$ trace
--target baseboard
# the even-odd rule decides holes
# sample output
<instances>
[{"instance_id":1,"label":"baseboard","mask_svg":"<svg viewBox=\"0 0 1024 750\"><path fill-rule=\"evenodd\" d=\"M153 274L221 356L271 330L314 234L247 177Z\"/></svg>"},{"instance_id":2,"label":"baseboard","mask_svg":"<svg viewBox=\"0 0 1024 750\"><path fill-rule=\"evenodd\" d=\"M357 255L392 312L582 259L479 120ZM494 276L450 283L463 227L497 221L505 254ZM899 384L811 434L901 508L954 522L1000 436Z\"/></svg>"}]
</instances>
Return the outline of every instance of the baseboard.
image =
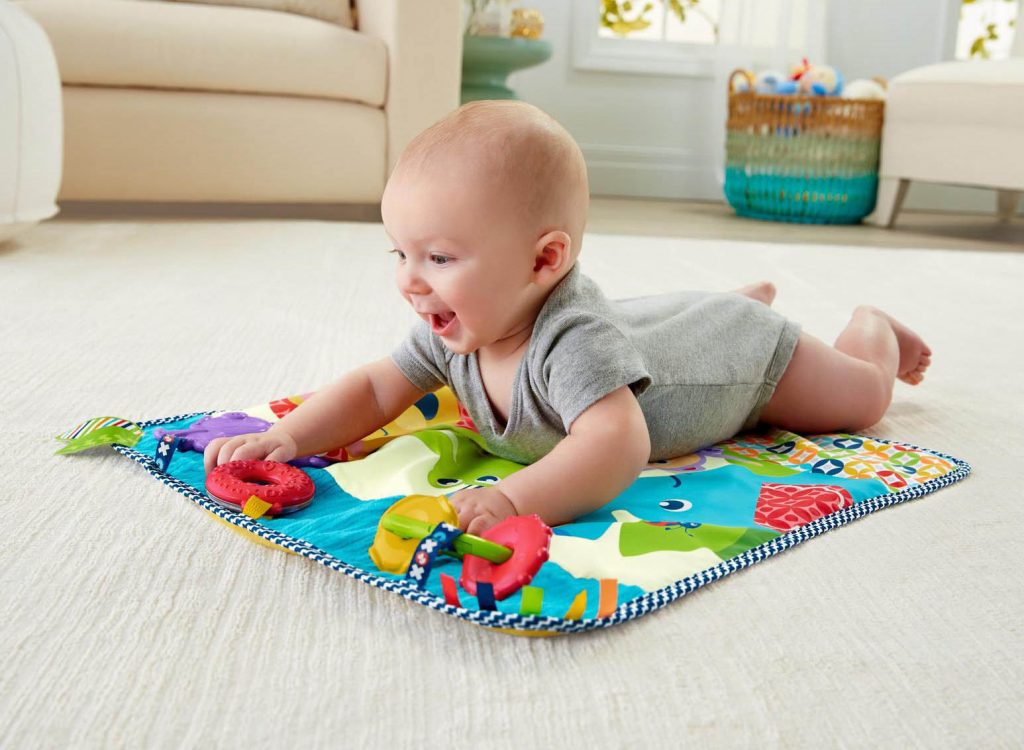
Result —
<instances>
[{"instance_id":1,"label":"baseboard","mask_svg":"<svg viewBox=\"0 0 1024 750\"><path fill-rule=\"evenodd\" d=\"M592 195L685 200L725 201L714 167L689 162L683 149L637 149L588 147L585 151L590 177ZM242 204L232 203L60 201L58 216L65 219L88 218L216 218L293 219L364 222L377 222L381 220L379 204ZM996 214L996 190L915 182L911 182L903 210ZM1018 216L1024 216L1024 199L1018 209Z\"/></svg>"},{"instance_id":2,"label":"baseboard","mask_svg":"<svg viewBox=\"0 0 1024 750\"><path fill-rule=\"evenodd\" d=\"M588 144L581 146L587 164L592 194L648 198L708 200L723 200L723 194L717 178L715 168L699 159L697 153L689 149L664 147L616 146Z\"/></svg>"},{"instance_id":3,"label":"baseboard","mask_svg":"<svg viewBox=\"0 0 1024 750\"><path fill-rule=\"evenodd\" d=\"M617 196L643 198L724 201L721 168L701 160L697 151L683 148L628 146L587 144L581 146L588 168L592 195L600 196ZM996 214L996 190L918 182L912 182L904 206L905 210ZM1017 214L1024 216L1024 199Z\"/></svg>"}]
</instances>

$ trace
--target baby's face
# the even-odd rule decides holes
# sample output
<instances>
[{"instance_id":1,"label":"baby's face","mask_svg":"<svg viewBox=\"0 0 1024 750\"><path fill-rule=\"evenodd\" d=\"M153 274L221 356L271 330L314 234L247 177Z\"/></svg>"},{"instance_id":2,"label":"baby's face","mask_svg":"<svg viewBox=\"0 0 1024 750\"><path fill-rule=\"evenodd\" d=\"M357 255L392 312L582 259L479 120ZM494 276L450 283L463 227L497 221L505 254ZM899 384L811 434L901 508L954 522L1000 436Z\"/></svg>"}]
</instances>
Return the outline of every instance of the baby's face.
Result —
<instances>
[{"instance_id":1,"label":"baby's face","mask_svg":"<svg viewBox=\"0 0 1024 750\"><path fill-rule=\"evenodd\" d=\"M467 171L454 167L444 175L396 175L389 182L382 201L382 218L397 257L396 284L403 297L453 353L466 354L517 335L532 326L538 291L532 281L534 236L508 207L515 205L499 186L467 183Z\"/></svg>"}]
</instances>

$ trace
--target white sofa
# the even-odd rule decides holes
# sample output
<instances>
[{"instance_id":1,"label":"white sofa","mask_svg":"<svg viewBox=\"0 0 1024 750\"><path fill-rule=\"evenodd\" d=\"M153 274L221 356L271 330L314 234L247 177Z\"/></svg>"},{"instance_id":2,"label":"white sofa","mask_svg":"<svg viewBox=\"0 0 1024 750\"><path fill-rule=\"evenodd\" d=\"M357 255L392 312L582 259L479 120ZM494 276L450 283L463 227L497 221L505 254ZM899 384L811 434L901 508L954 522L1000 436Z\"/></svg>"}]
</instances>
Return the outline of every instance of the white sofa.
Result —
<instances>
[{"instance_id":1,"label":"white sofa","mask_svg":"<svg viewBox=\"0 0 1024 750\"><path fill-rule=\"evenodd\" d=\"M418 132L458 106L461 60L460 0L363 0L356 4L356 28L280 11L156 0L22 0L19 4L43 26L52 41L62 79L65 128L64 176L59 201L270 203L378 203L390 168L407 142Z\"/></svg>"},{"instance_id":2,"label":"white sofa","mask_svg":"<svg viewBox=\"0 0 1024 750\"><path fill-rule=\"evenodd\" d=\"M46 34L19 6L0 1L0 243L57 212L56 198L61 178L62 141L61 88L56 62Z\"/></svg>"},{"instance_id":3,"label":"white sofa","mask_svg":"<svg viewBox=\"0 0 1024 750\"><path fill-rule=\"evenodd\" d=\"M945 62L907 71L892 79L889 85L882 139L878 198L871 222L891 228L912 180L992 188L997 191L997 209L1002 220L1009 220L1016 211L1024 186L1024 32L1018 29L1010 59L999 60Z\"/></svg>"}]
</instances>

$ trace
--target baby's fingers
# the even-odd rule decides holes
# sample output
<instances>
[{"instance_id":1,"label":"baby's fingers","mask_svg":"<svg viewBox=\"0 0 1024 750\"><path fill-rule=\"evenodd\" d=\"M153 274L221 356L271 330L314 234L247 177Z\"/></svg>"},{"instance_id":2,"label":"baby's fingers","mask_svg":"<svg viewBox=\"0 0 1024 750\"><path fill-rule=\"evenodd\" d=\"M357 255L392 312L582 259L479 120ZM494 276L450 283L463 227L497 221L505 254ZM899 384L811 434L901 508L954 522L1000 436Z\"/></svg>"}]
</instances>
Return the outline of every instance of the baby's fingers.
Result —
<instances>
[{"instance_id":1,"label":"baby's fingers","mask_svg":"<svg viewBox=\"0 0 1024 750\"><path fill-rule=\"evenodd\" d=\"M204 472L209 473L217 464L217 460L221 446L230 440L230 438L222 437L213 440L208 444L204 452Z\"/></svg>"},{"instance_id":2,"label":"baby's fingers","mask_svg":"<svg viewBox=\"0 0 1024 750\"><path fill-rule=\"evenodd\" d=\"M495 517L488 514L482 514L476 516L469 521L465 530L467 534L475 535L479 535L496 524L497 520Z\"/></svg>"},{"instance_id":3,"label":"baby's fingers","mask_svg":"<svg viewBox=\"0 0 1024 750\"><path fill-rule=\"evenodd\" d=\"M265 460L274 461L287 462L295 458L295 452L287 446L278 446L267 455Z\"/></svg>"},{"instance_id":4,"label":"baby's fingers","mask_svg":"<svg viewBox=\"0 0 1024 750\"><path fill-rule=\"evenodd\" d=\"M231 461L236 451L246 443L246 436L239 436L230 439L222 445L217 455L217 466Z\"/></svg>"},{"instance_id":5,"label":"baby's fingers","mask_svg":"<svg viewBox=\"0 0 1024 750\"><path fill-rule=\"evenodd\" d=\"M266 448L262 442L258 441L252 441L244 444L237 448L233 453L230 460L234 461L255 459L259 460L264 458L266 454Z\"/></svg>"}]
</instances>

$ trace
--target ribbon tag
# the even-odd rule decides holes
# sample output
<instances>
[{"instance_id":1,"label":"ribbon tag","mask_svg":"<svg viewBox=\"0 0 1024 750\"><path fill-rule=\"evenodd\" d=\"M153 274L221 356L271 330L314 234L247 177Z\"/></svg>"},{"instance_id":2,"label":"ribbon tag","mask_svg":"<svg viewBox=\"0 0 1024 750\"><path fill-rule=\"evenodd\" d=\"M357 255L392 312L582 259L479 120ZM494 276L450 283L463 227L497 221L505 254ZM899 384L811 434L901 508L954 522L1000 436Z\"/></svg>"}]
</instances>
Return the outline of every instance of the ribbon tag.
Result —
<instances>
[{"instance_id":1,"label":"ribbon tag","mask_svg":"<svg viewBox=\"0 0 1024 750\"><path fill-rule=\"evenodd\" d=\"M166 434L157 444L155 455L156 462L161 470L166 472L172 457L177 449L180 439L170 434Z\"/></svg>"},{"instance_id":2,"label":"ribbon tag","mask_svg":"<svg viewBox=\"0 0 1024 750\"><path fill-rule=\"evenodd\" d=\"M416 584L419 588L423 588L428 580L430 571L437 556L451 547L456 539L463 533L457 528L447 523L442 522L436 526L429 536L422 538L412 557L405 575L406 579Z\"/></svg>"},{"instance_id":3,"label":"ribbon tag","mask_svg":"<svg viewBox=\"0 0 1024 750\"><path fill-rule=\"evenodd\" d=\"M273 507L272 504L265 501L255 495L251 495L242 507L241 512L253 520L257 520L262 517Z\"/></svg>"},{"instance_id":4,"label":"ribbon tag","mask_svg":"<svg viewBox=\"0 0 1024 750\"><path fill-rule=\"evenodd\" d=\"M66 455L76 453L97 446L116 444L133 447L138 443L144 433L136 423L118 417L100 417L85 421L55 438L66 444L55 453L59 455Z\"/></svg>"}]
</instances>

